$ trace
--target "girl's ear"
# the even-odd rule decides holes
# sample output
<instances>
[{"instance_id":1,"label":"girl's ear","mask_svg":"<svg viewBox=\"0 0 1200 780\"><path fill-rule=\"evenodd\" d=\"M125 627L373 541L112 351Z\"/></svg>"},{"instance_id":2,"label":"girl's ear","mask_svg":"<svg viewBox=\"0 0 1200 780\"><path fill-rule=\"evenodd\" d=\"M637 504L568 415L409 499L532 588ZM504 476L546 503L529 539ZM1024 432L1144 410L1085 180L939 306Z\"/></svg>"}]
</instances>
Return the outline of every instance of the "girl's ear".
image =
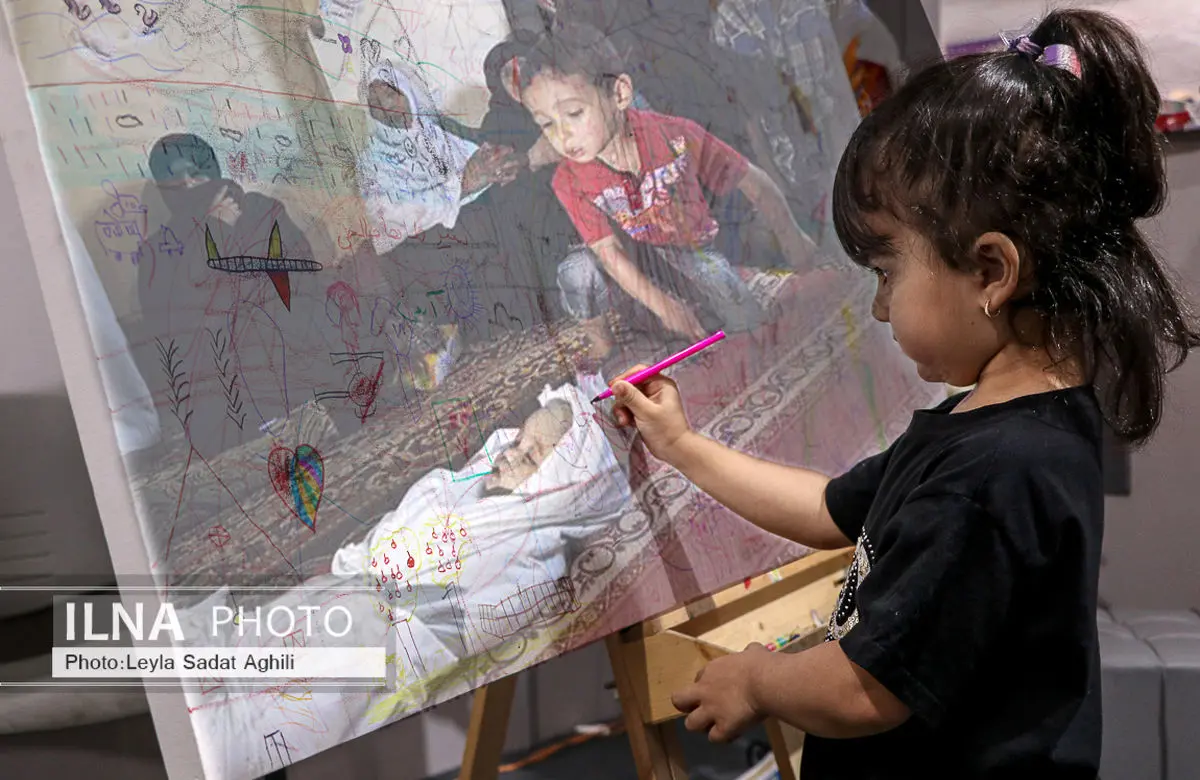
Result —
<instances>
[{"instance_id":1,"label":"girl's ear","mask_svg":"<svg viewBox=\"0 0 1200 780\"><path fill-rule=\"evenodd\" d=\"M980 307L987 305L987 309L993 316L1004 305L1012 300L1018 291L1023 277L1022 260L1019 250L1009 237L1000 232L989 232L979 236L972 249L972 255L981 278Z\"/></svg>"},{"instance_id":2,"label":"girl's ear","mask_svg":"<svg viewBox=\"0 0 1200 780\"><path fill-rule=\"evenodd\" d=\"M615 81L612 88L612 93L618 109L623 111L631 106L633 101L634 91L631 77L627 74L622 73L618 76Z\"/></svg>"}]
</instances>

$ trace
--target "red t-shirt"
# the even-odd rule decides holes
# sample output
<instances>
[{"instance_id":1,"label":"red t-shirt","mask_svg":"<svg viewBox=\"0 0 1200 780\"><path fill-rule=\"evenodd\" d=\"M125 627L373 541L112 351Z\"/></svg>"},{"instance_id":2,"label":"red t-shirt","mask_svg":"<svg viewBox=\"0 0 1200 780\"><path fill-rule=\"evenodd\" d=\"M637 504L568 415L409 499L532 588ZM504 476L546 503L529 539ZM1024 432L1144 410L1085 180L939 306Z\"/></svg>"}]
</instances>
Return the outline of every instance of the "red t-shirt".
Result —
<instances>
[{"instance_id":1,"label":"red t-shirt","mask_svg":"<svg viewBox=\"0 0 1200 780\"><path fill-rule=\"evenodd\" d=\"M749 165L745 157L691 120L628 108L626 114L638 150L642 172L637 174L622 173L597 160L585 164L563 159L553 179L553 189L585 242L590 245L612 234L610 218L636 241L662 246L701 247L713 241L719 228L709 209L701 185L718 194L726 194L739 184Z\"/></svg>"}]
</instances>

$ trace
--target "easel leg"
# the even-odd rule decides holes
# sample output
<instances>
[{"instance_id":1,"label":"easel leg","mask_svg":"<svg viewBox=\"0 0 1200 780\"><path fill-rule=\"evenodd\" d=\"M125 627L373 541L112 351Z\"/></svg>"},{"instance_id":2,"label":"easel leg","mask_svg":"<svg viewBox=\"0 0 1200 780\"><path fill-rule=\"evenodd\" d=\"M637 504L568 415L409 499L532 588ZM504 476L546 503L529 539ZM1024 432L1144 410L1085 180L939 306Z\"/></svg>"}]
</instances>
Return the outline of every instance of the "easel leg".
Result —
<instances>
[{"instance_id":1,"label":"easel leg","mask_svg":"<svg viewBox=\"0 0 1200 780\"><path fill-rule=\"evenodd\" d=\"M622 708L623 716L639 780L687 780L687 773L677 735L673 723L649 724L644 722L641 710L624 656L625 649L618 634L607 636L606 643Z\"/></svg>"},{"instance_id":2,"label":"easel leg","mask_svg":"<svg viewBox=\"0 0 1200 780\"><path fill-rule=\"evenodd\" d=\"M517 679L515 675L510 675L479 689L474 696L463 761L458 780L497 780Z\"/></svg>"},{"instance_id":3,"label":"easel leg","mask_svg":"<svg viewBox=\"0 0 1200 780\"><path fill-rule=\"evenodd\" d=\"M666 776L674 780L688 780L689 775L679 739L676 720L652 727L657 731L657 738L663 749L670 774Z\"/></svg>"},{"instance_id":4,"label":"easel leg","mask_svg":"<svg viewBox=\"0 0 1200 780\"><path fill-rule=\"evenodd\" d=\"M791 746L784 732L784 728L780 721L773 719L768 719L763 724L777 764L780 780L797 780L797 776L791 760Z\"/></svg>"}]
</instances>

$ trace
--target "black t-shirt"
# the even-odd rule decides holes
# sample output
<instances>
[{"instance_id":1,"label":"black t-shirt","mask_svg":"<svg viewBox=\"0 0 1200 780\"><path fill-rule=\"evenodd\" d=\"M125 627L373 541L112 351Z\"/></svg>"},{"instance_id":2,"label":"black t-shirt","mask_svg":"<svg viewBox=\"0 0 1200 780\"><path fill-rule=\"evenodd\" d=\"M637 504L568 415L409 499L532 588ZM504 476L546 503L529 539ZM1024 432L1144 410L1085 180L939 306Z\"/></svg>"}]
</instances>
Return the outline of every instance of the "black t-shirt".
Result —
<instances>
[{"instance_id":1,"label":"black t-shirt","mask_svg":"<svg viewBox=\"0 0 1200 780\"><path fill-rule=\"evenodd\" d=\"M855 556L827 637L840 642L844 652L910 708L913 717L892 731L866 738L837 740L809 736L803 749L804 780L899 778L1021 778L1096 778L1100 752L1101 710L1096 608L1103 521L1100 412L1091 388L1075 388L1032 395L952 415L962 395L915 414L909 428L886 452L865 460L827 486L825 499L833 520L848 538L858 540Z\"/></svg>"}]
</instances>

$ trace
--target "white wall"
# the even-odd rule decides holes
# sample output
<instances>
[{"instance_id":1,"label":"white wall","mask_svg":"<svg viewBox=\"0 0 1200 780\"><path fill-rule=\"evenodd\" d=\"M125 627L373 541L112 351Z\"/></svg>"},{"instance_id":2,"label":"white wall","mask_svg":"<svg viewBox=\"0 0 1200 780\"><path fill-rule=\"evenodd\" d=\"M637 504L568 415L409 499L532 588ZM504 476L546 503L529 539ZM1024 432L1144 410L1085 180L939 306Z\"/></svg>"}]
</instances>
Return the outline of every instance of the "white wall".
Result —
<instances>
[{"instance_id":1,"label":"white wall","mask_svg":"<svg viewBox=\"0 0 1200 780\"><path fill-rule=\"evenodd\" d=\"M54 346L48 314L42 300L31 252L19 211L13 181L4 156L0 154L0 236L3 240L4 282L0 288L0 396L31 393L60 395L67 398L63 375Z\"/></svg>"},{"instance_id":2,"label":"white wall","mask_svg":"<svg viewBox=\"0 0 1200 780\"><path fill-rule=\"evenodd\" d=\"M1131 455L1131 496L1108 498L1105 543L1106 566L1102 569L1101 596L1115 604L1134 607L1200 607L1200 567L1195 564L1200 545L1200 512L1197 508L1200 462L1200 352L1195 352L1184 366L1170 376L1166 410L1159 433L1145 449ZM1193 301L1200 301L1200 179L1200 139L1176 142L1168 156L1170 199L1164 214L1148 227L1147 233L1155 240L1163 257L1181 278Z\"/></svg>"},{"instance_id":3,"label":"white wall","mask_svg":"<svg viewBox=\"0 0 1200 780\"><path fill-rule=\"evenodd\" d=\"M46 585L45 575L56 573L95 577L98 583L111 580L111 567L89 477L75 425L29 245L17 206L15 186L4 156L0 154L0 236L3 240L4 275L0 288L0 474L4 475L3 502L0 506L0 578L5 584ZM50 593L25 592L19 595L8 594L0 605L0 620L9 614L38 609L50 603Z\"/></svg>"}]
</instances>

